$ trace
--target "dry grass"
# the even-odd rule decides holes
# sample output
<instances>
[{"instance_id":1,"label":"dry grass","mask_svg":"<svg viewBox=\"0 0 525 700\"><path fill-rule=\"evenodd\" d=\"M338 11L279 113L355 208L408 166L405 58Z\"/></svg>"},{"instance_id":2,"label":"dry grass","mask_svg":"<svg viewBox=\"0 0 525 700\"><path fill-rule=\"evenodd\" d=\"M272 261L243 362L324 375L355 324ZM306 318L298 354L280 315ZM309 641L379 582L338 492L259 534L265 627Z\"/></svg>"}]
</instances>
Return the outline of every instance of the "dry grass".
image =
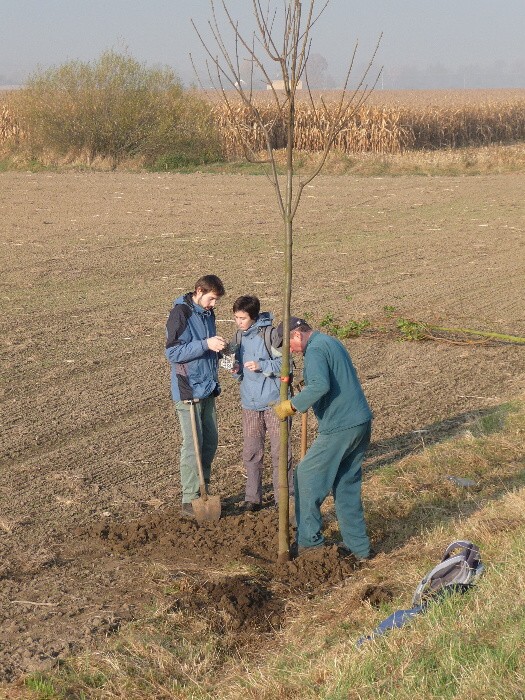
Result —
<instances>
[{"instance_id":1,"label":"dry grass","mask_svg":"<svg viewBox=\"0 0 525 700\"><path fill-rule=\"evenodd\" d=\"M313 601L299 609L296 619L285 629L274 649L252 657L241 673L231 664L227 690L216 696L223 698L332 698L374 699L378 697L407 698L522 698L523 680L523 611L517 612L524 599L525 530L522 445L525 432L525 405L521 403L516 413L509 413L502 433L493 424L473 425L474 433L446 443L373 474L366 482L367 512L373 514L375 532L383 518L388 521L385 544L389 554L380 554L362 577L335 591L329 599ZM424 573L438 561L446 545L458 537L470 539L480 545L487 572L476 590L464 598L450 599L417 619L413 624L356 650L355 641L361 634L369 632L396 608L410 608L411 594ZM370 587L385 587L394 593L394 603L377 608L363 601L363 592ZM461 474L476 478L479 486L474 490L462 490L446 481L451 465L461 465ZM506 420L496 412L495 423ZM397 537L405 543L395 546ZM480 682L469 682L475 676ZM407 533L420 532L407 538Z\"/></svg>"},{"instance_id":2,"label":"dry grass","mask_svg":"<svg viewBox=\"0 0 525 700\"><path fill-rule=\"evenodd\" d=\"M13 112L12 108L6 103L0 105L0 144L10 141L17 140L23 137L23 132L21 127Z\"/></svg>"}]
</instances>

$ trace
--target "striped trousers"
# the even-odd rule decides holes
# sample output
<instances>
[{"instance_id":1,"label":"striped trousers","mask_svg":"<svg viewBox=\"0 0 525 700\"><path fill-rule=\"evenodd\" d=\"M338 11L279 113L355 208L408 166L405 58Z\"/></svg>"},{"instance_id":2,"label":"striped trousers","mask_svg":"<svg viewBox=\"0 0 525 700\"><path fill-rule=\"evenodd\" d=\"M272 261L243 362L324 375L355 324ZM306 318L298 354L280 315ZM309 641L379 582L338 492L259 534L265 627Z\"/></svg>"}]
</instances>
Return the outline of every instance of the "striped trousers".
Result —
<instances>
[{"instance_id":1,"label":"striped trousers","mask_svg":"<svg viewBox=\"0 0 525 700\"><path fill-rule=\"evenodd\" d=\"M245 501L260 504L262 500L263 464L266 433L268 434L270 442L272 469L272 477L275 503L278 503L280 436L280 421L272 408L261 411L242 409L243 432L243 462L246 472L247 478L245 494ZM294 494L291 444L289 440L288 451L288 483L290 496Z\"/></svg>"}]
</instances>

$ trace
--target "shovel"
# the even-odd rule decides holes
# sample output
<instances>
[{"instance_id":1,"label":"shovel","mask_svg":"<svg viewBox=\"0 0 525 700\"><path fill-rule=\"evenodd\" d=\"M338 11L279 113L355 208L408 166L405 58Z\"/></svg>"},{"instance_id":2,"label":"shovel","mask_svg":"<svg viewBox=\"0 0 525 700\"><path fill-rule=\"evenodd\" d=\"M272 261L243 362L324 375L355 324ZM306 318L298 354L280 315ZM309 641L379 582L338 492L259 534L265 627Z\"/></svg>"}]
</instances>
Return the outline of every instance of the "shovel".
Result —
<instances>
[{"instance_id":1,"label":"shovel","mask_svg":"<svg viewBox=\"0 0 525 700\"><path fill-rule=\"evenodd\" d=\"M301 443L300 458L303 459L306 454L307 448L307 438L308 416L308 410L301 414Z\"/></svg>"},{"instance_id":2,"label":"shovel","mask_svg":"<svg viewBox=\"0 0 525 700\"><path fill-rule=\"evenodd\" d=\"M192 507L196 519L199 523L206 520L219 521L221 514L221 505L219 496L209 496L207 493L203 472L200 448L198 437L195 410L195 404L199 399L193 400L185 402L190 404L190 413L193 439L199 479L200 497L192 501Z\"/></svg>"}]
</instances>

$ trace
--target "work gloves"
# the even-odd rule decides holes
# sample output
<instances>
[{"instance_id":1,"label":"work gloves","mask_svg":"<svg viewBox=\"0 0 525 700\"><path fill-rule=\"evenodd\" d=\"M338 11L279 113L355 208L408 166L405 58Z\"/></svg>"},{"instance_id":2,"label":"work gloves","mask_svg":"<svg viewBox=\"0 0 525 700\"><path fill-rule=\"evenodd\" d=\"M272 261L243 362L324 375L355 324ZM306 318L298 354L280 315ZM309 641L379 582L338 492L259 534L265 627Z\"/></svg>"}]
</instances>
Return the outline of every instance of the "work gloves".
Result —
<instances>
[{"instance_id":1,"label":"work gloves","mask_svg":"<svg viewBox=\"0 0 525 700\"><path fill-rule=\"evenodd\" d=\"M292 405L290 400L285 400L272 407L280 420L285 420L289 417L292 416L296 409Z\"/></svg>"}]
</instances>

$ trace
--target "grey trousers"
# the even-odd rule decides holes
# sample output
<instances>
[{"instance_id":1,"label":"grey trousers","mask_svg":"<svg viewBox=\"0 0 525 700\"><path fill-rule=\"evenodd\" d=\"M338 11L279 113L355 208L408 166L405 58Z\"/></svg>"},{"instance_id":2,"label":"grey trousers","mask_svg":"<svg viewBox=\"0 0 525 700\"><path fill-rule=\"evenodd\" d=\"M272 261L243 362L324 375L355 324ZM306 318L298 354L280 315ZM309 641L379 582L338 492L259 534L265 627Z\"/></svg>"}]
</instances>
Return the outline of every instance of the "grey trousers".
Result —
<instances>
[{"instance_id":1,"label":"grey trousers","mask_svg":"<svg viewBox=\"0 0 525 700\"><path fill-rule=\"evenodd\" d=\"M199 496L199 482L197 465L193 440L190 410L190 406L182 401L177 401L175 405L182 435L182 443L180 457L180 473L182 492L182 503L189 503ZM211 465L218 446L218 434L215 401L215 396L209 396L195 404L197 431L201 454L204 478L209 483L211 472Z\"/></svg>"},{"instance_id":2,"label":"grey trousers","mask_svg":"<svg viewBox=\"0 0 525 700\"><path fill-rule=\"evenodd\" d=\"M263 463L266 432L270 440L272 468L273 466L272 477L275 503L278 503L279 483L280 424L280 420L271 408L264 411L247 410L243 408L242 412L243 426L243 461L247 476L245 495L245 501L260 504L262 499ZM288 449L288 483L290 496L294 494L291 444L289 440Z\"/></svg>"}]
</instances>

